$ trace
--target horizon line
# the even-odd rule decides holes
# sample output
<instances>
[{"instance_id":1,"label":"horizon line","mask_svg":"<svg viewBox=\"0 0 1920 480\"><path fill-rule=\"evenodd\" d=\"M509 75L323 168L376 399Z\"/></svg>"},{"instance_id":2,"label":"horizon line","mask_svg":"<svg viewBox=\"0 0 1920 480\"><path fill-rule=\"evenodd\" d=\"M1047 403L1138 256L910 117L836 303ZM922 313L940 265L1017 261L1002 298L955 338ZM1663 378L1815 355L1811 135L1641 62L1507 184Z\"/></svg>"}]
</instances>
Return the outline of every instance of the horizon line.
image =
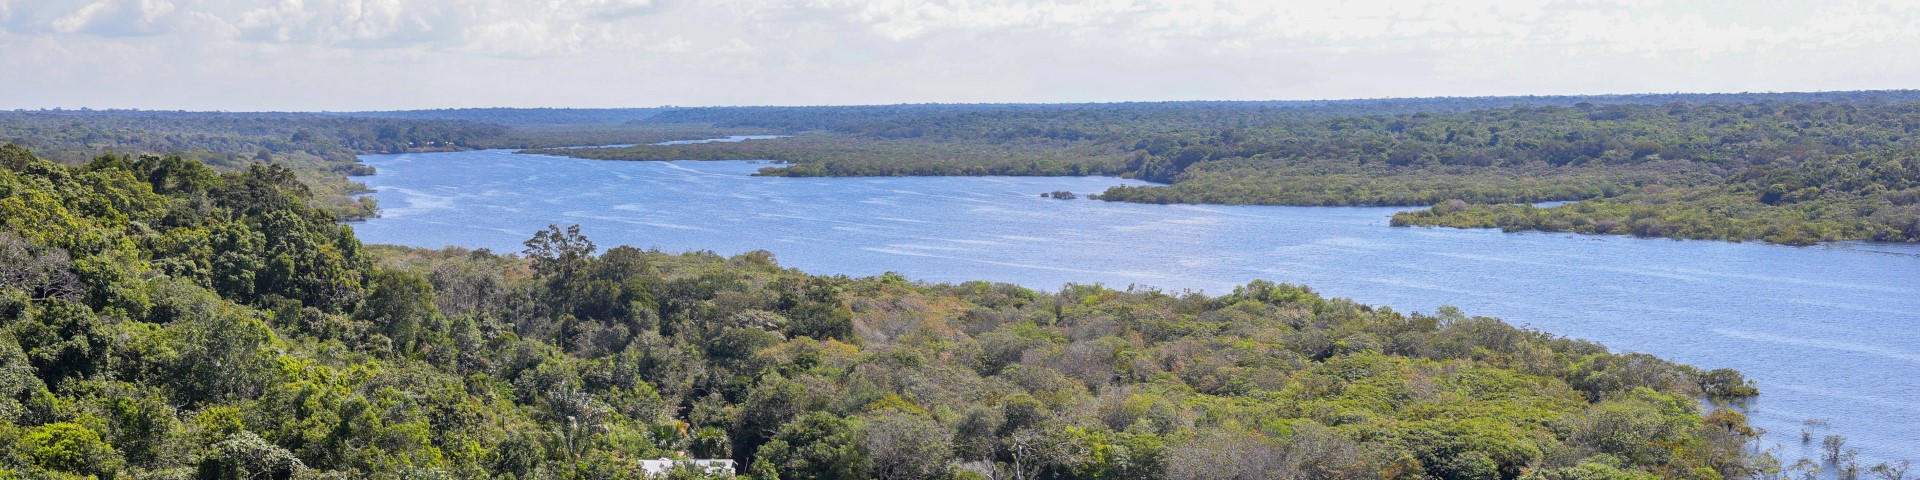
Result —
<instances>
[{"instance_id":1,"label":"horizon line","mask_svg":"<svg viewBox=\"0 0 1920 480\"><path fill-rule=\"evenodd\" d=\"M1432 100L1618 98L1626 97L1675 96L1801 95L1838 94L1905 93L1920 91L1920 87L1912 88L1839 90L1706 92L1698 91L1568 94L1459 95L1294 99L1240 99L1121 100L1088 102L910 102L829 104L760 104L625 106L591 107L567 106L520 107L500 106L482 106L396 109L392 110L203 110L102 107L61 107L15 108L1 111L15 113L105 113L128 112L177 113L274 114L343 114L491 110L654 110L728 108L810 108L930 106L1090 106L1211 103L1224 104L1348 103Z\"/></svg>"}]
</instances>

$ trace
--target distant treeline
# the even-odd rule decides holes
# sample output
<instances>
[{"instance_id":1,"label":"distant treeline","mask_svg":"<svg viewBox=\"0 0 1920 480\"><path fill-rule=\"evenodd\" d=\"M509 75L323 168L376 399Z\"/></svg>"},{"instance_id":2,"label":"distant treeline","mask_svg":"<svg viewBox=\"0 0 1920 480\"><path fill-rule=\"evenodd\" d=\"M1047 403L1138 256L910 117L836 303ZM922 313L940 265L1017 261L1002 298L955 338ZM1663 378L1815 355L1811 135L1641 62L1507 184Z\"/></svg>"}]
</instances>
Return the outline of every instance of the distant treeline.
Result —
<instances>
[{"instance_id":1,"label":"distant treeline","mask_svg":"<svg viewBox=\"0 0 1920 480\"><path fill-rule=\"evenodd\" d=\"M286 166L311 187L323 207L345 218L362 218L374 214L376 206L367 198L353 198L367 190L348 176L370 174L372 170L358 163L356 154L469 149L506 134L506 126L463 121L348 118L321 114L295 113L229 113L114 110L98 111L0 111L0 144L10 143L32 148L47 158L64 163L81 163L103 154L143 155L179 155L224 170L243 169L255 161Z\"/></svg>"},{"instance_id":2,"label":"distant treeline","mask_svg":"<svg viewBox=\"0 0 1920 480\"><path fill-rule=\"evenodd\" d=\"M1654 94L1566 96L1447 97L1287 101L1206 101L1058 104L914 104L862 106L731 107L684 108L661 112L645 120L654 123L702 123L722 127L754 127L793 133L816 130L880 137L931 137L977 139L1040 137L1067 140L1095 139L1119 141L1154 132L1232 129L1286 120L1430 113L1448 113L1522 106L1627 105L1662 105L1676 102L1698 104L1775 102L1780 103L1828 102L1882 104L1920 101L1920 90L1791 93Z\"/></svg>"},{"instance_id":3,"label":"distant treeline","mask_svg":"<svg viewBox=\"0 0 1920 480\"><path fill-rule=\"evenodd\" d=\"M147 152L201 151L251 154L263 149L271 153L303 152L325 157L366 153L392 153L440 148L469 148L478 140L504 135L508 129L496 124L454 120L415 120L360 118L310 113L244 113L111 110L95 111L0 111L0 141L32 146L59 160L72 160L61 155L84 153L88 159L103 149L134 149Z\"/></svg>"},{"instance_id":4,"label":"distant treeline","mask_svg":"<svg viewBox=\"0 0 1920 480\"><path fill-rule=\"evenodd\" d=\"M1682 238L1754 239L1793 244L1846 239L1920 241L1915 130L1920 121L1920 91L1784 94L1662 95L1587 97L1519 97L1316 102L1196 102L1066 105L914 105L859 107L764 107L689 109L665 112L650 120L799 133L793 138L758 142L545 152L589 158L624 159L767 159L789 162L763 174L793 176L947 175L1112 175L1170 184L1162 186L1114 187L1097 199L1151 203L1431 206L1458 199L1468 206L1403 216L1396 224L1572 231ZM1590 200L1618 205L1574 204L1543 212L1500 204Z\"/></svg>"},{"instance_id":5,"label":"distant treeline","mask_svg":"<svg viewBox=\"0 0 1920 480\"><path fill-rule=\"evenodd\" d=\"M653 108L620 108L598 109L558 108L468 108L421 110L342 112L336 113L342 116L365 118L424 120L454 120L496 124L516 127L570 125L604 125L630 123L650 118L673 107L657 107Z\"/></svg>"}]
</instances>

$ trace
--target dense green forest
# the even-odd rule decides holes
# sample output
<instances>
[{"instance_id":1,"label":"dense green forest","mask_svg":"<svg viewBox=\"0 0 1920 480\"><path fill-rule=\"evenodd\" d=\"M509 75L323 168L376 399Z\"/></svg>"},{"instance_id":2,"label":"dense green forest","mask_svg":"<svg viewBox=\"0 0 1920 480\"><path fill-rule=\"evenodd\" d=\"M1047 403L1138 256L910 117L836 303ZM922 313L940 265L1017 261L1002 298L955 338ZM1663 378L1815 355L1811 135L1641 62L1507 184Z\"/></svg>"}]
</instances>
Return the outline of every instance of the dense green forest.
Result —
<instances>
[{"instance_id":1,"label":"dense green forest","mask_svg":"<svg viewBox=\"0 0 1920 480\"><path fill-rule=\"evenodd\" d=\"M753 478L1361 478L1526 479L1777 478L1777 463L1746 456L1755 433L1737 412L1720 406L1758 393L1731 370L1703 370L1521 328L1447 308L1425 316L1323 297L1304 287L1254 282L1217 297L1067 284L1054 294L992 283L925 284L890 275L866 278L815 276L780 267L765 251L732 256L597 247L575 227L536 232L521 254L363 246L284 166L260 162L222 172L181 157L102 156L82 165L61 165L9 145L0 148L0 478L635 478L640 458L732 458Z\"/></svg>"},{"instance_id":2,"label":"dense green forest","mask_svg":"<svg viewBox=\"0 0 1920 480\"><path fill-rule=\"evenodd\" d=\"M796 133L794 138L742 143L535 151L600 159L769 159L790 163L762 171L765 175L809 176L966 175L1115 175L1168 185L1112 188L1096 198L1127 202L1294 205L1443 206L1397 217L1395 225L1437 225L1799 243L1848 239L1920 242L1920 147L1910 135L1920 122L1920 93L1900 91L1819 94L1422 99L1307 103L1267 102L1191 102L1159 104L709 108L667 111L643 121L664 125L708 125ZM1578 201L1552 210L1512 205L1550 201Z\"/></svg>"},{"instance_id":3,"label":"dense green forest","mask_svg":"<svg viewBox=\"0 0 1920 480\"><path fill-rule=\"evenodd\" d=\"M508 128L497 125L452 120L374 119L303 113L229 113L117 110L52 110L46 111L0 111L0 142L30 147L48 159L67 164L84 163L101 154L139 155L144 153L181 156L227 171L244 168L252 162L268 162L286 167L313 191L320 207L348 218L363 218L375 214L378 207L365 197L366 187L348 177L373 173L357 161L356 154L468 149L482 146L482 140L503 137Z\"/></svg>"}]
</instances>

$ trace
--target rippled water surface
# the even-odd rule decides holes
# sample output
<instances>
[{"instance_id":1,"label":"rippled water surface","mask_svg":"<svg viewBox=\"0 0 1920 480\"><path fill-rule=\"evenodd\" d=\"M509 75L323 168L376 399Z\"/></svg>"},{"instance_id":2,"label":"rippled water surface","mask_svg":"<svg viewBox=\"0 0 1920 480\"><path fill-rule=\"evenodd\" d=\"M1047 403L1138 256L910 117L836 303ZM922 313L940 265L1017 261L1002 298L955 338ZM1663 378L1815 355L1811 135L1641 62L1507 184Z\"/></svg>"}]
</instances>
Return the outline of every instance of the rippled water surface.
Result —
<instances>
[{"instance_id":1,"label":"rippled water surface","mask_svg":"<svg viewBox=\"0 0 1920 480\"><path fill-rule=\"evenodd\" d=\"M377 189L384 216L354 226L364 241L430 247L453 245L517 252L532 233L550 223L579 224L594 243L736 253L758 249L773 251L782 264L821 274L871 275L891 271L930 281L995 280L1051 291L1068 282L1225 292L1253 278L1310 285L1322 293L1418 312L1446 305L1563 335L1597 340L1616 350L1645 352L1709 368L1734 367L1758 381L1765 395L1750 409L1754 424L1772 431L1786 461L1815 454L1820 434L1844 433L1868 460L1920 457L1920 246L1857 243L1800 248L1753 244L1388 227L1389 208L1166 206L1039 198L1038 193L1062 190L1091 194L1131 180L1095 177L768 178L749 175L766 164L747 162L615 162L478 151L362 157L380 173L360 179ZM1804 448L1797 437L1806 418L1826 418L1831 424Z\"/></svg>"}]
</instances>

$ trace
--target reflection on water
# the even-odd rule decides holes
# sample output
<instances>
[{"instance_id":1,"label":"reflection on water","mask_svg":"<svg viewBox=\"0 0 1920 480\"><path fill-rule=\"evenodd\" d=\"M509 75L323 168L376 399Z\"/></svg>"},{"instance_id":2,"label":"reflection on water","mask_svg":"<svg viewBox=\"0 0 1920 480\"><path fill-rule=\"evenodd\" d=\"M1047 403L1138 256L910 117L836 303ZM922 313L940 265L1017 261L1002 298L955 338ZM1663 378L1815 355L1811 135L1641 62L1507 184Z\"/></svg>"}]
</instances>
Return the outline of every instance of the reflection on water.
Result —
<instances>
[{"instance_id":1,"label":"reflection on water","mask_svg":"<svg viewBox=\"0 0 1920 480\"><path fill-rule=\"evenodd\" d=\"M517 253L523 240L549 223L578 224L597 244L736 253L758 249L773 251L782 264L821 274L872 275L890 271L929 281L993 280L1052 290L1067 282L1225 292L1253 278L1307 284L1324 293L1415 312L1450 305L1558 334L1600 341L1616 350L1646 352L1709 368L1735 367L1758 381L1765 395L1751 409L1753 423L1774 432L1787 460L1818 454L1797 440L1801 419L1829 418L1832 432L1849 436L1868 464L1891 458L1920 459L1913 432L1920 429L1920 334L1920 246L1856 243L1800 248L1750 244L1468 230L1391 228L1384 208L1158 206L1040 198L1042 192L1096 193L1128 179L1033 177L770 178L749 176L764 164L749 162L609 162L479 151L362 157L381 173L366 179L384 210L383 217L354 226L366 242L435 247L451 244Z\"/></svg>"}]
</instances>

